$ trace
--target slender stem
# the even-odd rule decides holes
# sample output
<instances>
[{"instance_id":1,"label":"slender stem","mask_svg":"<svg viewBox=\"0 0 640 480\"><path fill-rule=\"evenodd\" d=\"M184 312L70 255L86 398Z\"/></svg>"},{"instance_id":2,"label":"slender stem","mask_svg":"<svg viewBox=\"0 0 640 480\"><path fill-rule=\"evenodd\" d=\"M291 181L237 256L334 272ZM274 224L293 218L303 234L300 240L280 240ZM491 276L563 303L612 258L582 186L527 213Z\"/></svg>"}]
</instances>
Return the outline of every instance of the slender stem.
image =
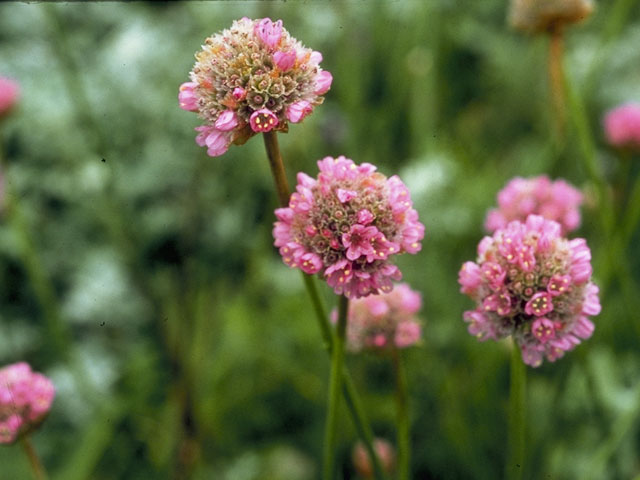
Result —
<instances>
[{"instance_id":1,"label":"slender stem","mask_svg":"<svg viewBox=\"0 0 640 480\"><path fill-rule=\"evenodd\" d=\"M408 392L406 373L401 352L394 350L393 357L396 385L396 396L397 410L396 414L397 430L398 460L398 480L410 480L410 430Z\"/></svg>"},{"instance_id":2,"label":"slender stem","mask_svg":"<svg viewBox=\"0 0 640 480\"><path fill-rule=\"evenodd\" d=\"M29 436L25 434L21 439L21 443L26 454L29 460L29 462L33 471L34 478L37 480L45 480L48 478L45 470L37 454Z\"/></svg>"},{"instance_id":3,"label":"slender stem","mask_svg":"<svg viewBox=\"0 0 640 480\"><path fill-rule=\"evenodd\" d=\"M343 368L343 392L345 400L359 437L364 444L373 466L376 480L382 480L386 478L379 459L373 447L373 433L363 407L362 403L347 369ZM290 192L276 134L272 132L263 133L265 146L278 196L280 206L284 207L288 205ZM333 351L334 341L327 314L319 294L313 277L301 271L302 278L311 301L316 318L322 337L325 348L329 353Z\"/></svg>"},{"instance_id":4,"label":"slender stem","mask_svg":"<svg viewBox=\"0 0 640 480\"><path fill-rule=\"evenodd\" d=\"M549 77L553 100L555 121L559 141L562 142L564 138L565 124L565 107L563 57L564 47L564 41L562 27L554 27L550 33L549 56Z\"/></svg>"},{"instance_id":5,"label":"slender stem","mask_svg":"<svg viewBox=\"0 0 640 480\"><path fill-rule=\"evenodd\" d=\"M525 436L526 382L526 368L522 359L520 349L514 340L511 353L510 392L510 398L508 420L509 424L508 435L508 460L506 466L506 478L510 480L521 480L523 476L525 457Z\"/></svg>"},{"instance_id":6,"label":"slender stem","mask_svg":"<svg viewBox=\"0 0 640 480\"><path fill-rule=\"evenodd\" d=\"M334 478L335 468L335 446L336 442L340 392L342 390L342 386L344 355L344 347L346 330L348 306L349 301L347 296L339 296L338 311L338 319L332 352L330 379L324 448L323 463L323 480L330 480Z\"/></svg>"}]
</instances>

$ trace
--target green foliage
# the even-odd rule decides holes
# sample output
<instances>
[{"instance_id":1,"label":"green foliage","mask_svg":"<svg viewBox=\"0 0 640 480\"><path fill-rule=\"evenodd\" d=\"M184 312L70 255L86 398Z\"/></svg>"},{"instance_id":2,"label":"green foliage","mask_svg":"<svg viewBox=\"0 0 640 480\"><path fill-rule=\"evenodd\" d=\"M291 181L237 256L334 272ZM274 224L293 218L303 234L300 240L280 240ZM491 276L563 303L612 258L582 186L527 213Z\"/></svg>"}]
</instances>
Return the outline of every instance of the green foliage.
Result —
<instances>
[{"instance_id":1,"label":"green foliage","mask_svg":"<svg viewBox=\"0 0 640 480\"><path fill-rule=\"evenodd\" d=\"M611 243L605 200L624 166L599 133L603 112L621 102L640 98L640 5L631 1L600 2L594 17L567 32L566 67L573 94L565 141L557 141L547 80L547 38L521 36L506 27L505 1L412 0L401 2L270 2L26 4L0 4L0 74L16 78L23 88L19 109L0 124L7 180L24 223L22 234L4 211L0 217L0 365L24 359L53 379L58 393L50 416L33 439L53 479L184 478L311 480L319 476L329 365L299 274L284 266L272 245L271 231L276 200L261 139L255 138L215 159L194 143L195 116L177 108L177 93L204 38L242 16L281 18L292 35L324 55L323 65L335 78L324 105L279 139L291 183L297 170L315 174L317 158L342 154L405 179L427 231L422 253L398 260L406 280L424 296L425 343L407 354L414 479L500 479L506 455L509 350L505 343L479 343L466 332L461 313L472 306L458 291L457 272L462 262L473 259L487 209L495 204L495 194L511 177L543 174L561 177L591 193L578 236L586 237L595 257L595 280L604 289L594 337L554 364L527 370L527 479L620 479L640 476L640 362L637 284L640 280L640 260L634 255L639 233L632 229L628 244ZM377 436L395 437L391 365L378 358L348 356L347 361ZM13 446L0 448L0 479L28 478L28 462ZM349 461L356 434L343 408L337 456L345 478L356 478ZM611 205L620 216L637 205ZM323 286L326 304L333 309L333 295ZM628 178L640 176L637 158ZM33 249L25 250L25 231Z\"/></svg>"}]
</instances>

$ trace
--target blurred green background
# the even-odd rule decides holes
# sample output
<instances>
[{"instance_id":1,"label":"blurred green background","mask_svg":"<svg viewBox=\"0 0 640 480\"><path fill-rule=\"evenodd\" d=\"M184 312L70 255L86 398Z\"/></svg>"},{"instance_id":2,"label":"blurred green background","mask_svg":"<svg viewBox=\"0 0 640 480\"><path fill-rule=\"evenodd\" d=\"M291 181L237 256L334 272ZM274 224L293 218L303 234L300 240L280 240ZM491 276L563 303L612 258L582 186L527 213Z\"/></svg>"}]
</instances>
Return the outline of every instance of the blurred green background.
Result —
<instances>
[{"instance_id":1,"label":"blurred green background","mask_svg":"<svg viewBox=\"0 0 640 480\"><path fill-rule=\"evenodd\" d=\"M328 2L268 2L28 4L0 4L0 74L15 78L23 88L19 108L0 124L5 181L14 195L14 220L0 213L0 365L25 360L53 379L58 393L50 416L33 439L53 480L185 478L181 465L193 465L193 479L318 479L329 364L298 273L285 267L272 245L271 231L276 200L262 141L257 137L215 159L194 143L196 116L178 108L178 86L185 81L204 38L243 16L281 18L292 35L324 55L322 66L335 77L323 107L279 139L291 182L297 170L316 175L316 159L343 154L405 179L427 231L421 254L398 259L406 280L423 295L424 344L407 352L411 403L414 479L496 479L502 476L506 447L509 357L506 343L478 343L467 331L461 315L472 303L458 292L457 273L463 261L474 259L486 210L496 204L495 194L511 177L543 174L567 179L589 195L578 236L586 237L594 255L595 280L603 289L594 336L559 361L528 370L528 479L629 479L640 475L640 318L638 229L627 245L613 242L603 225L639 208L638 201L615 200L625 161L604 143L600 121L605 111L625 101L640 100L640 1L600 1L591 19L567 31L565 65L573 93L565 141L555 136L547 73L548 38L523 36L508 29L506 0L417 0L378 2L346 1ZM395 436L392 367L380 357L350 355L348 361L376 435L392 440ZM27 459L16 446L0 448L0 480L30 479ZM356 435L345 413L338 454L343 478L356 478L349 457ZM617 218L603 208L603 195L613 197ZM639 178L640 165L637 157L625 179ZM321 284L330 308L335 297Z\"/></svg>"}]
</instances>

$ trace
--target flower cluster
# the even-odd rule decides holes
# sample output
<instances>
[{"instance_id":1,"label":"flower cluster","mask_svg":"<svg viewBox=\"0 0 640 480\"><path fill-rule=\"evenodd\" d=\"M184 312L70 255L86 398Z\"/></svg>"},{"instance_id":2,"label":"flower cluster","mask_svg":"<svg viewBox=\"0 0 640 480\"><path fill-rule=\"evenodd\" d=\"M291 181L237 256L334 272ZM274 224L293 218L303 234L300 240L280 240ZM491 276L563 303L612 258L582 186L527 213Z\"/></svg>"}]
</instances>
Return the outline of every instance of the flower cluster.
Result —
<instances>
[{"instance_id":1,"label":"flower cluster","mask_svg":"<svg viewBox=\"0 0 640 480\"><path fill-rule=\"evenodd\" d=\"M41 374L32 371L28 364L21 362L0 369L0 443L13 443L19 435L35 427L41 423L49 411L56 391L51 381Z\"/></svg>"},{"instance_id":2,"label":"flower cluster","mask_svg":"<svg viewBox=\"0 0 640 480\"><path fill-rule=\"evenodd\" d=\"M380 461L381 466L385 473L392 474L395 468L396 458L395 450L391 443L384 439L376 437L373 441L373 447ZM352 459L355 469L361 477L367 479L374 478L374 471L370 460L369 455L362 442L355 443L352 453Z\"/></svg>"},{"instance_id":3,"label":"flower cluster","mask_svg":"<svg viewBox=\"0 0 640 480\"><path fill-rule=\"evenodd\" d=\"M615 147L622 148L628 148L636 150L640 150L640 104L630 103L620 106L608 112L604 119L604 125L606 138L609 144Z\"/></svg>"},{"instance_id":4,"label":"flower cluster","mask_svg":"<svg viewBox=\"0 0 640 480\"><path fill-rule=\"evenodd\" d=\"M530 33L546 32L564 25L579 22L586 18L592 13L594 5L592 0L512 0L509 15L509 21L513 28Z\"/></svg>"},{"instance_id":5,"label":"flower cluster","mask_svg":"<svg viewBox=\"0 0 640 480\"><path fill-rule=\"evenodd\" d=\"M412 204L407 188L397 175L388 178L377 172L375 166L365 163L358 165L342 155L337 158L328 157L318 161L319 175L314 179L303 173L298 173L297 192L292 194L287 208L277 209L273 234L285 264L302 269L305 273L322 275L337 294L355 298L393 290L392 280L401 280L401 271L390 262L391 257L402 252L417 253L420 249L425 227L418 221L418 215Z\"/></svg>"},{"instance_id":6,"label":"flower cluster","mask_svg":"<svg viewBox=\"0 0 640 480\"><path fill-rule=\"evenodd\" d=\"M19 86L15 81L9 78L0 76L0 119L11 111L17 102L19 95Z\"/></svg>"},{"instance_id":7,"label":"flower cluster","mask_svg":"<svg viewBox=\"0 0 640 480\"><path fill-rule=\"evenodd\" d=\"M199 132L196 138L198 145L207 146L209 156L219 156L226 152L230 144L241 144L257 133L274 130L287 131L288 122L298 123L313 111L314 107L322 103L324 94L329 90L332 82L332 75L318 66L323 57L319 52L306 48L283 28L281 20L274 22L268 18L252 20L245 17L234 22L231 27L206 39L201 51L196 54L196 62L190 74L191 81L180 85L179 102L181 109L196 112L207 123L195 129Z\"/></svg>"},{"instance_id":8,"label":"flower cluster","mask_svg":"<svg viewBox=\"0 0 640 480\"><path fill-rule=\"evenodd\" d=\"M528 215L532 214L541 215L547 219L557 221L561 226L563 235L574 230L579 226L581 221L579 207L583 200L582 193L563 180L550 181L545 175L527 179L517 177L511 180L498 194L498 208L490 210L485 221L485 229L491 233L500 228L504 228L510 221L515 220L525 221Z\"/></svg>"},{"instance_id":9,"label":"flower cluster","mask_svg":"<svg viewBox=\"0 0 640 480\"><path fill-rule=\"evenodd\" d=\"M391 292L378 295L373 295L350 302L348 315L347 330L347 348L355 353L363 350L384 351L394 348L406 348L416 344L421 338L421 326L415 315L420 310L422 303L420 294L414 291L406 284L398 284ZM337 311L333 310L332 315L332 320L337 321Z\"/></svg>"},{"instance_id":10,"label":"flower cluster","mask_svg":"<svg viewBox=\"0 0 640 480\"><path fill-rule=\"evenodd\" d=\"M515 221L479 242L477 262L465 262L459 273L460 290L476 302L477 308L464 314L470 333L482 341L488 339L500 339L511 335L521 348L524 362L532 366L540 366L544 356L552 362L593 334L594 326L588 317L600 313L598 287L591 282L591 253L584 239L567 240L561 236L559 223L531 214L525 222Z\"/></svg>"}]
</instances>

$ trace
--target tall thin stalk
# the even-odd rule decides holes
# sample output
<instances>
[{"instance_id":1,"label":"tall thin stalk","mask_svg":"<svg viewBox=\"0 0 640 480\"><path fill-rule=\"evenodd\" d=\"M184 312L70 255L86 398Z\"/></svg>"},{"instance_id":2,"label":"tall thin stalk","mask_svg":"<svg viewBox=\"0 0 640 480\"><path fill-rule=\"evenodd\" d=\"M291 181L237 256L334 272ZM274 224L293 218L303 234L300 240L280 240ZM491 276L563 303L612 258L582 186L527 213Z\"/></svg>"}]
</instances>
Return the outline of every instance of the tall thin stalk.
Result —
<instances>
[{"instance_id":1,"label":"tall thin stalk","mask_svg":"<svg viewBox=\"0 0 640 480\"><path fill-rule=\"evenodd\" d=\"M340 393L342 386L344 355L344 349L346 330L348 307L349 301L347 296L339 296L338 307L338 318L332 354L327 414L325 429L325 435L323 459L323 480L330 480L334 478L335 468L335 453L339 408Z\"/></svg>"},{"instance_id":2,"label":"tall thin stalk","mask_svg":"<svg viewBox=\"0 0 640 480\"><path fill-rule=\"evenodd\" d=\"M525 467L525 440L526 418L526 368L522 358L520 349L514 340L511 352L510 371L510 393L508 419L508 456L506 466L506 478L509 480L522 480Z\"/></svg>"},{"instance_id":3,"label":"tall thin stalk","mask_svg":"<svg viewBox=\"0 0 640 480\"><path fill-rule=\"evenodd\" d=\"M563 66L564 44L564 39L562 27L555 27L550 31L549 56L549 74L550 86L553 100L554 114L557 135L560 143L564 143L566 115L566 104L564 92L564 70Z\"/></svg>"},{"instance_id":4,"label":"tall thin stalk","mask_svg":"<svg viewBox=\"0 0 640 480\"><path fill-rule=\"evenodd\" d=\"M382 480L386 478L379 459L373 447L373 433L366 417L362 403L347 369L343 368L343 378L342 389L349 412L359 436L364 444L372 463L376 480ZM278 196L280 206L284 207L288 205L290 191L280 151L276 132L270 131L263 134L264 142ZM301 271L301 273L305 287L310 297L313 309L322 337L326 349L330 354L334 347L334 339L326 310L322 302L313 278Z\"/></svg>"},{"instance_id":5,"label":"tall thin stalk","mask_svg":"<svg viewBox=\"0 0 640 480\"><path fill-rule=\"evenodd\" d=\"M28 435L24 435L21 439L20 442L28 458L30 465L32 469L33 475L36 480L45 480L48 478L45 470Z\"/></svg>"}]
</instances>

